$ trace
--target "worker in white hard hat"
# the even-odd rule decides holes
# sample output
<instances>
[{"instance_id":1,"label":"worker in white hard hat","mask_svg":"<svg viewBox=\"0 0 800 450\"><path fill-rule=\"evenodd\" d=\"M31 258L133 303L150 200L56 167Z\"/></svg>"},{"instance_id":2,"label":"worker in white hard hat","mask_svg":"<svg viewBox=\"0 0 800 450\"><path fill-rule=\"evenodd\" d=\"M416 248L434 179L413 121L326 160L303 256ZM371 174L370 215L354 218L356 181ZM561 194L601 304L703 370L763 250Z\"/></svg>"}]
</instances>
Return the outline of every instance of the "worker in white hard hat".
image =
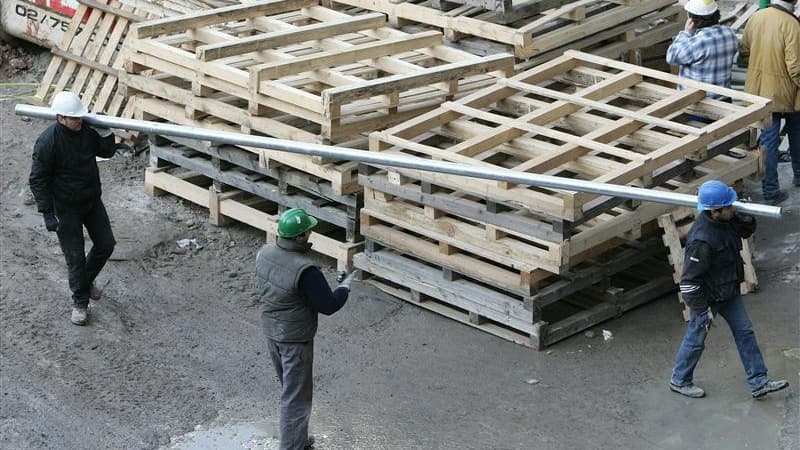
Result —
<instances>
[{"instance_id":1,"label":"worker in white hard hat","mask_svg":"<svg viewBox=\"0 0 800 450\"><path fill-rule=\"evenodd\" d=\"M715 0L690 0L684 5L688 15L684 30L677 35L668 49L666 59L669 64L679 66L679 75L685 78L728 88L731 86L732 67L738 48L738 39L734 31L729 27L720 25L720 10ZM731 98L710 92L707 97L729 101Z\"/></svg>"},{"instance_id":2,"label":"worker in white hard hat","mask_svg":"<svg viewBox=\"0 0 800 450\"><path fill-rule=\"evenodd\" d=\"M101 186L96 156L111 157L115 152L115 137L109 128L86 127L82 118L87 114L87 110L76 94L69 92L59 92L53 99L51 108L56 114L57 121L42 132L35 143L29 180L30 187L36 201L38 211L42 213L47 231L56 233L67 264L69 286L72 293L73 307L70 321L77 325L86 325L90 298L96 301L100 299L101 293L94 285L95 279L114 250L115 240L107 213L101 198ZM84 226L94 245L86 255L84 248Z\"/></svg>"}]
</instances>

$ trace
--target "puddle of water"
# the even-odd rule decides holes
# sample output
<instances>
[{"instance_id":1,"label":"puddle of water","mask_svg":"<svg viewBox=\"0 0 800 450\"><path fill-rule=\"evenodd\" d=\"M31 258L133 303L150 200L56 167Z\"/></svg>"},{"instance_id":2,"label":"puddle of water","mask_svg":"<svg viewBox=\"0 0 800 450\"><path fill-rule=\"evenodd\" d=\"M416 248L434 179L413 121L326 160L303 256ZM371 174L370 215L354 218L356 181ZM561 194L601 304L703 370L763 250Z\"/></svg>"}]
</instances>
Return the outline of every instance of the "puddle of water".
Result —
<instances>
[{"instance_id":1,"label":"puddle of water","mask_svg":"<svg viewBox=\"0 0 800 450\"><path fill-rule=\"evenodd\" d=\"M278 440L269 429L266 423L252 423L225 425L206 429L199 425L196 430L173 439L169 445L160 447L162 450L273 450L278 448Z\"/></svg>"}]
</instances>

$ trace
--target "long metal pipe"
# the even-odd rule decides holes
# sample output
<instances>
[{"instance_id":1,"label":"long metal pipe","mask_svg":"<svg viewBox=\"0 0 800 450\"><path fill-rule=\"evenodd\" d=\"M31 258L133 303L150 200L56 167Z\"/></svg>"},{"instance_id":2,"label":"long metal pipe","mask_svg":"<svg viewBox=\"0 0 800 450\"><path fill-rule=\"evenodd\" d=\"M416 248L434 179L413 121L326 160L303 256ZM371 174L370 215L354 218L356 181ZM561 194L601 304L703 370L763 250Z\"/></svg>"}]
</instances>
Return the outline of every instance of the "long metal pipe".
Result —
<instances>
[{"instance_id":1,"label":"long metal pipe","mask_svg":"<svg viewBox=\"0 0 800 450\"><path fill-rule=\"evenodd\" d=\"M382 166L389 166L501 181L517 184L581 192L674 205L696 207L698 196L642 188L580 180L496 168L476 167L464 164L436 161L408 156L395 155L323 145L184 126L101 115L89 114L83 118L88 124L112 128L131 130L157 135L172 136L266 149L301 154L319 156L333 159L354 161ZM778 218L782 217L782 207L751 203L735 202L738 210L754 215ZM55 119L55 114L50 108L19 104L14 108L17 115L48 119Z\"/></svg>"}]
</instances>

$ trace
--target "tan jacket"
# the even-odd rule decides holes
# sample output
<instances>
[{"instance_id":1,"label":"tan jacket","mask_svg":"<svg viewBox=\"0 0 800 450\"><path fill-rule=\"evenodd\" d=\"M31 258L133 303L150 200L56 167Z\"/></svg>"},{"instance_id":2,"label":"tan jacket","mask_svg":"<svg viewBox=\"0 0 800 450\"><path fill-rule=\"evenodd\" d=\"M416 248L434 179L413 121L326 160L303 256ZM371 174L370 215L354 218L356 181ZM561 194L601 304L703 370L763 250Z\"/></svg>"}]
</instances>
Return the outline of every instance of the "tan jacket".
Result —
<instances>
[{"instance_id":1,"label":"tan jacket","mask_svg":"<svg viewBox=\"0 0 800 450\"><path fill-rule=\"evenodd\" d=\"M785 12L774 7L770 7L755 13L748 21L741 41L740 50L742 58L749 58L745 91L760 96L773 100L773 112L800 112L800 20Z\"/></svg>"}]
</instances>

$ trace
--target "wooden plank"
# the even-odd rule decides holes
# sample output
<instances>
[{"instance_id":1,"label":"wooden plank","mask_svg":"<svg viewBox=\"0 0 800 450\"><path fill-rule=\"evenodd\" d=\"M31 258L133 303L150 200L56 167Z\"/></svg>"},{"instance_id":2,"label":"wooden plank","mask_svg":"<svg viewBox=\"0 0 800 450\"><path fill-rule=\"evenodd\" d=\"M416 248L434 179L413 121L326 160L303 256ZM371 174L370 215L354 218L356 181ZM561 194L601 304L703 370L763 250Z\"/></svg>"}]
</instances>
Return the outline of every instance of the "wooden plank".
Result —
<instances>
[{"instance_id":1,"label":"wooden plank","mask_svg":"<svg viewBox=\"0 0 800 450\"><path fill-rule=\"evenodd\" d=\"M53 55L75 63L79 65L111 76L118 77L122 71L94 61L85 57L77 55L73 53L62 50L58 48L53 48L51 51Z\"/></svg>"},{"instance_id":2,"label":"wooden plank","mask_svg":"<svg viewBox=\"0 0 800 450\"><path fill-rule=\"evenodd\" d=\"M205 11L201 11L177 17L165 18L141 23L132 27L134 37L140 39L177 32L181 32L188 29L247 19L258 15L272 15L292 11L317 4L317 0L262 0L251 3L236 5Z\"/></svg>"},{"instance_id":3,"label":"wooden plank","mask_svg":"<svg viewBox=\"0 0 800 450\"><path fill-rule=\"evenodd\" d=\"M318 40L332 37L342 34L380 27L385 25L386 19L385 15L377 13L371 13L366 15L309 25L296 29L286 30L240 38L234 41L203 45L199 46L196 50L197 57L203 61L211 61L250 52L287 46L313 40Z\"/></svg>"},{"instance_id":4,"label":"wooden plank","mask_svg":"<svg viewBox=\"0 0 800 450\"><path fill-rule=\"evenodd\" d=\"M330 109L329 105L338 104L357 99L379 95L423 85L431 84L442 81L462 78L466 76L496 71L504 71L510 73L513 69L513 56L502 54L483 58L478 61L468 61L451 63L411 73L402 74L365 81L353 86L344 86L328 89L322 92L323 102L326 111Z\"/></svg>"},{"instance_id":5,"label":"wooden plank","mask_svg":"<svg viewBox=\"0 0 800 450\"><path fill-rule=\"evenodd\" d=\"M502 324L521 330L533 330L532 313L526 310L521 302L464 280L445 281L437 270L398 255L382 251L371 255L358 254L353 262L357 268L376 275L416 291L444 301L463 309L474 312Z\"/></svg>"},{"instance_id":6,"label":"wooden plank","mask_svg":"<svg viewBox=\"0 0 800 450\"><path fill-rule=\"evenodd\" d=\"M76 0L81 4L85 5L93 9L100 10L104 12L127 20L127 21L136 23L145 21L146 19L144 16L133 13L124 8L112 7L104 3L93 0Z\"/></svg>"},{"instance_id":7,"label":"wooden plank","mask_svg":"<svg viewBox=\"0 0 800 450\"><path fill-rule=\"evenodd\" d=\"M704 130L656 117L652 117L637 112L595 101L578 96L559 92L554 90L540 87L525 83L521 83L511 79L501 79L497 82L502 85L506 85L519 90L565 101L623 117L658 126L671 130L692 135L702 135Z\"/></svg>"},{"instance_id":8,"label":"wooden plank","mask_svg":"<svg viewBox=\"0 0 800 450\"><path fill-rule=\"evenodd\" d=\"M63 60L60 56L52 58L47 70L43 76L35 96L44 102L53 82L58 74ZM57 48L62 49L69 49L74 38L79 28L83 25L82 20L87 11L86 5L79 4L69 24L68 28L64 33L61 41Z\"/></svg>"},{"instance_id":9,"label":"wooden plank","mask_svg":"<svg viewBox=\"0 0 800 450\"><path fill-rule=\"evenodd\" d=\"M260 81L270 79L276 79L281 77L341 64L345 64L364 59L374 58L414 50L418 48L432 46L441 43L441 33L434 31L425 31L400 38L384 41L380 41L356 45L346 50L322 52L299 57L291 60L254 66L249 68L251 77Z\"/></svg>"}]
</instances>

